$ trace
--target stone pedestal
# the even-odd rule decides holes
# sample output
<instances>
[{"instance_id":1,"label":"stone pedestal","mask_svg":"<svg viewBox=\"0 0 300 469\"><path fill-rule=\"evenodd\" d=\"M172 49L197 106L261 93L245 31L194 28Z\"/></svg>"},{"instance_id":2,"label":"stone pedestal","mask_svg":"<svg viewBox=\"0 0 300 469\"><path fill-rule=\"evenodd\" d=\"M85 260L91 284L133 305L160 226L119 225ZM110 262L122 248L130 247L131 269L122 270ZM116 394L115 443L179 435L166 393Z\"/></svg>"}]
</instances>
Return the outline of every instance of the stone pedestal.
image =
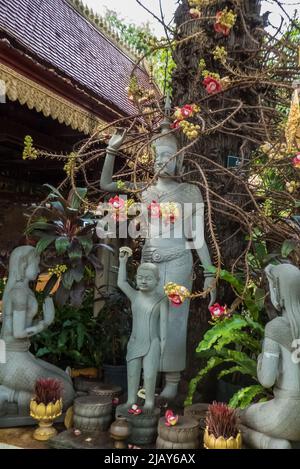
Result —
<instances>
[{"instance_id":1,"label":"stone pedestal","mask_svg":"<svg viewBox=\"0 0 300 469\"><path fill-rule=\"evenodd\" d=\"M158 436L156 442L156 449L195 449L199 448L199 425L198 421L190 417L180 416L178 423L174 426L169 427L165 425L165 417L160 418L158 426Z\"/></svg>"},{"instance_id":2,"label":"stone pedestal","mask_svg":"<svg viewBox=\"0 0 300 469\"><path fill-rule=\"evenodd\" d=\"M131 444L140 445L151 445L155 440L157 436L157 426L160 415L160 410L156 408L152 411L143 411L140 415L135 415L128 413L128 407L124 405L121 405L116 408L116 418L119 416L126 417L126 418L130 426L131 433L127 441Z\"/></svg>"},{"instance_id":3,"label":"stone pedestal","mask_svg":"<svg viewBox=\"0 0 300 469\"><path fill-rule=\"evenodd\" d=\"M74 404L74 414L73 419L75 428L81 430L82 432L107 431L112 420L112 403L110 397L104 397L100 398L96 396L83 396L75 399Z\"/></svg>"},{"instance_id":4,"label":"stone pedestal","mask_svg":"<svg viewBox=\"0 0 300 469\"><path fill-rule=\"evenodd\" d=\"M96 385L95 385L90 388L89 393L90 395L94 395L100 398L110 398L111 401L115 398L119 397L122 393L122 389L120 386L110 385L101 383Z\"/></svg>"},{"instance_id":5,"label":"stone pedestal","mask_svg":"<svg viewBox=\"0 0 300 469\"><path fill-rule=\"evenodd\" d=\"M191 405L184 408L184 416L189 417L191 417L199 422L199 428L200 432L199 436L200 440L200 447L203 442L204 432L206 426L205 419L206 421L206 416L209 404L205 403L197 403Z\"/></svg>"}]
</instances>

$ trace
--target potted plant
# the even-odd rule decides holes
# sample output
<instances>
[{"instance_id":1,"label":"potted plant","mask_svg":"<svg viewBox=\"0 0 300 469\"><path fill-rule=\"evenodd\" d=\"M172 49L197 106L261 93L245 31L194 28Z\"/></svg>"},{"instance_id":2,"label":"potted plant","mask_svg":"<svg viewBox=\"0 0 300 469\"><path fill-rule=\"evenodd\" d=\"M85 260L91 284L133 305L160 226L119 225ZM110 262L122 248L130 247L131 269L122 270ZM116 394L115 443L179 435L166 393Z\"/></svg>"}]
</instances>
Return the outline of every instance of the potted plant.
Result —
<instances>
[{"instance_id":1,"label":"potted plant","mask_svg":"<svg viewBox=\"0 0 300 469\"><path fill-rule=\"evenodd\" d=\"M238 426L238 418L235 409L230 408L227 404L214 402L210 406L209 404L206 420L206 426L204 434L204 447L207 449L241 449L242 445L242 440L241 433Z\"/></svg>"},{"instance_id":2,"label":"potted plant","mask_svg":"<svg viewBox=\"0 0 300 469\"><path fill-rule=\"evenodd\" d=\"M56 429L52 427L54 419L62 414L62 386L60 380L49 378L41 378L36 381L35 388L35 395L30 402L30 416L39 421L39 427L34 431L33 436L36 440L42 441L46 441L57 434Z\"/></svg>"},{"instance_id":3,"label":"potted plant","mask_svg":"<svg viewBox=\"0 0 300 469\"><path fill-rule=\"evenodd\" d=\"M43 255L43 261L48 270L41 279L49 278L43 289L44 293L49 293L55 286L55 300L57 305L61 306L69 304L76 309L81 306L86 288L94 285L94 273L102 273L103 268L98 256L98 250L102 248L114 251L110 246L98 242L96 230L97 219L94 214L87 210L87 189L78 187L71 190L66 198L55 188L46 184L50 191L46 202L35 210L26 229L26 235L36 246L38 253Z\"/></svg>"}]
</instances>

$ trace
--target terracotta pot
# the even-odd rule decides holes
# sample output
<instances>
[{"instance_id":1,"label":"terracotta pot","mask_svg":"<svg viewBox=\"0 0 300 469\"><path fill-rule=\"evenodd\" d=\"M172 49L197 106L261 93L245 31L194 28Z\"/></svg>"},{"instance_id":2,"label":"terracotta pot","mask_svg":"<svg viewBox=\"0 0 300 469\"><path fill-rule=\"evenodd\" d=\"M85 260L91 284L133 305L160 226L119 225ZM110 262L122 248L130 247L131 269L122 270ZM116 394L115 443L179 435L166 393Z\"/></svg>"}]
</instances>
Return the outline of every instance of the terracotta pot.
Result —
<instances>
[{"instance_id":1,"label":"terracotta pot","mask_svg":"<svg viewBox=\"0 0 300 469\"><path fill-rule=\"evenodd\" d=\"M217 438L212 434L209 434L207 426L204 433L204 447L207 449L241 449L242 447L242 437L240 431L238 434L235 438L233 437L228 438L230 439L226 439L222 436Z\"/></svg>"},{"instance_id":2,"label":"terracotta pot","mask_svg":"<svg viewBox=\"0 0 300 469\"><path fill-rule=\"evenodd\" d=\"M127 447L125 443L125 442L128 438L131 432L129 424L126 418L126 417L121 416L117 416L115 421L111 425L109 430L111 438L114 440L114 447L118 449L124 449Z\"/></svg>"},{"instance_id":3,"label":"terracotta pot","mask_svg":"<svg viewBox=\"0 0 300 469\"><path fill-rule=\"evenodd\" d=\"M61 415L63 406L62 403L62 399L58 400L54 403L50 403L46 405L42 403L37 403L35 399L31 399L30 404L30 416L39 421L39 427L34 431L33 436L36 440L41 441L46 441L48 440L57 434L56 429L52 427L54 419Z\"/></svg>"}]
</instances>

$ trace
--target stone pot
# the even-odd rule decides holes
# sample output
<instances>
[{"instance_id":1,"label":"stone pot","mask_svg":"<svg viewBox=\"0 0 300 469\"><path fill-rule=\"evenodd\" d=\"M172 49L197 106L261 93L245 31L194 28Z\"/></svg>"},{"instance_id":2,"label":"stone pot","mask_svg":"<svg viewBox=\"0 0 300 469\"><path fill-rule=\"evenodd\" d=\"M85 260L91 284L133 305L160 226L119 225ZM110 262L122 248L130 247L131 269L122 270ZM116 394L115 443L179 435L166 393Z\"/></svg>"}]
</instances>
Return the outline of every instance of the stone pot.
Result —
<instances>
[{"instance_id":1,"label":"stone pot","mask_svg":"<svg viewBox=\"0 0 300 469\"><path fill-rule=\"evenodd\" d=\"M41 441L46 441L53 437L57 435L56 429L52 426L55 418L59 417L62 413L62 399L58 400L54 403L49 403L46 405L43 403L37 403L35 399L31 399L30 404L30 416L39 421L39 427L34 431L33 436L36 440Z\"/></svg>"},{"instance_id":2,"label":"stone pot","mask_svg":"<svg viewBox=\"0 0 300 469\"><path fill-rule=\"evenodd\" d=\"M126 417L121 416L117 416L115 421L111 424L109 432L111 437L114 441L114 447L118 449L124 449L127 447L125 443L125 442L128 438L131 432L129 423L128 422Z\"/></svg>"},{"instance_id":3,"label":"stone pot","mask_svg":"<svg viewBox=\"0 0 300 469\"><path fill-rule=\"evenodd\" d=\"M207 426L204 433L204 447L207 449L241 449L242 447L242 436L240 432L238 434L235 438L233 437L226 439L222 436L217 438L212 434L209 434Z\"/></svg>"}]
</instances>

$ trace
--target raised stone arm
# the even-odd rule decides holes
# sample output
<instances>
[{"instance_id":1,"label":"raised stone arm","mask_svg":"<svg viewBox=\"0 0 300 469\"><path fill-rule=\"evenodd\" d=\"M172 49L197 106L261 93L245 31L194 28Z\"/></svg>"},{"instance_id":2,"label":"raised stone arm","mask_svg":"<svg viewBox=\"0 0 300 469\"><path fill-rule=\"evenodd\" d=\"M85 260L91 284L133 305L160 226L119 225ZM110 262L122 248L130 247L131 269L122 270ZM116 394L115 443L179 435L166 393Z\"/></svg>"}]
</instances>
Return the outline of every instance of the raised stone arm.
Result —
<instances>
[{"instance_id":1,"label":"raised stone arm","mask_svg":"<svg viewBox=\"0 0 300 469\"><path fill-rule=\"evenodd\" d=\"M129 253L121 249L120 248L119 261L119 267L117 284L118 286L128 298L132 301L134 297L136 294L136 290L130 286L127 280L127 274L126 267L129 255L127 254Z\"/></svg>"},{"instance_id":2,"label":"raised stone arm","mask_svg":"<svg viewBox=\"0 0 300 469\"><path fill-rule=\"evenodd\" d=\"M47 328L54 321L55 311L52 298L48 297L45 300L43 307L44 319L40 321L33 325L28 326L26 296L23 291L16 291L14 296L13 305L13 336L17 339L22 339L31 337L41 332Z\"/></svg>"},{"instance_id":3,"label":"raised stone arm","mask_svg":"<svg viewBox=\"0 0 300 469\"><path fill-rule=\"evenodd\" d=\"M115 160L116 153L117 153L123 142L126 134L126 130L122 133L116 132L111 138L108 144L106 155L101 175L100 182L100 189L111 192L120 192L116 182L114 182L112 178L113 176ZM130 188L126 186L126 181L125 184L125 190Z\"/></svg>"}]
</instances>

